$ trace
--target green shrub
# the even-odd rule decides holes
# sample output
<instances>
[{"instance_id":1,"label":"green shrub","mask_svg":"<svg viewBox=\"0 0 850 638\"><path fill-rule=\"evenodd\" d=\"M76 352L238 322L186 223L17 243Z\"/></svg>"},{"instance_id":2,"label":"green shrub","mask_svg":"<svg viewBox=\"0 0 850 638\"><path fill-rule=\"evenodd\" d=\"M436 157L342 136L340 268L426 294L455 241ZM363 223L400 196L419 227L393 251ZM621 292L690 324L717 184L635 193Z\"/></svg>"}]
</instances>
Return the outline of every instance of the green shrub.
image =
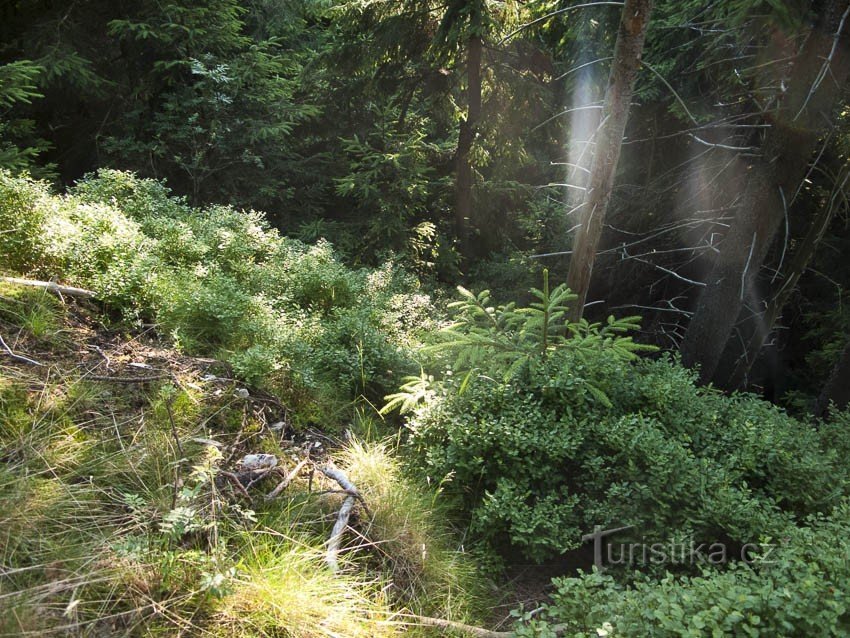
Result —
<instances>
[{"instance_id":1,"label":"green shrub","mask_svg":"<svg viewBox=\"0 0 850 638\"><path fill-rule=\"evenodd\" d=\"M278 235L261 213L217 205L198 210L171 196L163 184L118 171L106 170L86 177L63 197L50 195L42 184L4 174L0 187L0 220L7 221L8 231L0 234L0 246L10 255L3 266L14 272L31 271L94 290L98 298L131 319L140 317L153 322L187 352L228 360L243 380L278 391L307 421L320 417L326 425L329 414L364 394L374 401L394 387L396 375L413 372L412 350L418 345L417 331L430 322L428 299L417 293L417 282L391 263L375 270L349 268L340 262L329 243L321 241L312 246Z\"/></svg>"},{"instance_id":2,"label":"green shrub","mask_svg":"<svg viewBox=\"0 0 850 638\"><path fill-rule=\"evenodd\" d=\"M548 620L520 630L519 636L551 636L550 623L565 623L568 629L560 635L584 637L602 630L606 636L643 636L650 638L718 636L846 636L850 630L850 598L846 586L850 573L850 535L850 507L842 502L828 518L812 518L805 527L790 529L785 537L772 541L750 565L739 562L722 571L707 570L700 576L676 576L669 574L656 581L645 577L630 586L621 586L612 576L596 572L575 578L554 579L555 591L544 615Z\"/></svg>"},{"instance_id":3,"label":"green shrub","mask_svg":"<svg viewBox=\"0 0 850 638\"><path fill-rule=\"evenodd\" d=\"M28 272L43 262L49 237L44 233L44 222L50 216L44 200L48 197L46 184L39 182L12 177L10 173L0 169L0 269L23 273Z\"/></svg>"},{"instance_id":4,"label":"green shrub","mask_svg":"<svg viewBox=\"0 0 850 638\"><path fill-rule=\"evenodd\" d=\"M190 209L183 199L171 195L171 191L161 182L155 180L138 178L134 173L103 168L94 173L88 174L68 191L80 202L109 204L120 210L135 220L141 222L155 217L180 218L190 213Z\"/></svg>"},{"instance_id":5,"label":"green shrub","mask_svg":"<svg viewBox=\"0 0 850 638\"><path fill-rule=\"evenodd\" d=\"M413 381L389 403L411 409L409 447L422 470L433 480L452 479L446 489L478 537L497 549L520 551L532 560L542 560L579 546L582 536L598 525L609 527L635 526L635 533L653 542L683 536L741 544L755 541L763 534L779 535L798 518L833 507L847 492L848 468L814 428L749 395L729 397L695 386L695 376L674 360L637 360L633 353L635 345L614 328L622 325L613 319L606 325L564 325L558 306L565 297L559 288L547 293L545 285L532 308L493 307L486 296L465 293L457 323L449 328L428 371L439 378L429 381L427 375ZM832 436L846 440L847 434L835 432ZM439 375L445 365L455 368Z\"/></svg>"}]
</instances>

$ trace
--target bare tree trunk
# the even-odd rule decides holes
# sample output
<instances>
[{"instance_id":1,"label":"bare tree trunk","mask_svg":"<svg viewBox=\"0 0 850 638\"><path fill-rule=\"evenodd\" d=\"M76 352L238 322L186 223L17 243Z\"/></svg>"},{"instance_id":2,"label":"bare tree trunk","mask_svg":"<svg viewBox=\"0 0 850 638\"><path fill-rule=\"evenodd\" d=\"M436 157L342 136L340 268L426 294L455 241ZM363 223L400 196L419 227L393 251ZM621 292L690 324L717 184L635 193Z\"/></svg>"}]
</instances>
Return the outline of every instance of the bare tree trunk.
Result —
<instances>
[{"instance_id":1,"label":"bare tree trunk","mask_svg":"<svg viewBox=\"0 0 850 638\"><path fill-rule=\"evenodd\" d=\"M738 388L744 385L751 368L757 358L766 338L771 332L785 305L791 296L800 278L805 271L832 219L837 208L836 199L848 179L846 172L835 185L830 204L822 207L813 221L805 238L797 250L781 285L769 302L761 320L757 322L751 338L735 367L730 383L730 388Z\"/></svg>"},{"instance_id":2,"label":"bare tree trunk","mask_svg":"<svg viewBox=\"0 0 850 638\"><path fill-rule=\"evenodd\" d=\"M812 156L824 130L828 127L838 98L846 83L850 66L846 36L848 0L828 0L822 9L820 22L809 35L792 70L789 90L772 118L772 127L767 131L761 159L753 161L749 168L750 176L739 211L724 241L719 255L698 300L695 313L681 346L683 361L687 366L700 366L700 381L707 382L713 378L729 337L736 323L747 296L753 294L755 280L784 217L785 207L805 177Z\"/></svg>"},{"instance_id":3,"label":"bare tree trunk","mask_svg":"<svg viewBox=\"0 0 850 638\"><path fill-rule=\"evenodd\" d=\"M612 191L635 80L640 64L647 27L652 6L652 0L626 0L623 11L607 88L604 108L586 191L579 212L581 223L576 235L566 284L577 296L570 309L570 319L575 322L582 316L604 220Z\"/></svg>"},{"instance_id":4,"label":"bare tree trunk","mask_svg":"<svg viewBox=\"0 0 850 638\"><path fill-rule=\"evenodd\" d=\"M473 170L470 156L475 134L475 128L480 117L482 84L481 80L482 38L474 33L468 40L467 51L467 115L460 125L456 162L455 230L458 237L463 237L467 220L471 218L473 199Z\"/></svg>"},{"instance_id":5,"label":"bare tree trunk","mask_svg":"<svg viewBox=\"0 0 850 638\"><path fill-rule=\"evenodd\" d=\"M814 411L816 416L823 417L832 401L840 409L845 409L850 401L850 335L847 335L846 345L840 358L833 369L832 373L816 402Z\"/></svg>"}]
</instances>

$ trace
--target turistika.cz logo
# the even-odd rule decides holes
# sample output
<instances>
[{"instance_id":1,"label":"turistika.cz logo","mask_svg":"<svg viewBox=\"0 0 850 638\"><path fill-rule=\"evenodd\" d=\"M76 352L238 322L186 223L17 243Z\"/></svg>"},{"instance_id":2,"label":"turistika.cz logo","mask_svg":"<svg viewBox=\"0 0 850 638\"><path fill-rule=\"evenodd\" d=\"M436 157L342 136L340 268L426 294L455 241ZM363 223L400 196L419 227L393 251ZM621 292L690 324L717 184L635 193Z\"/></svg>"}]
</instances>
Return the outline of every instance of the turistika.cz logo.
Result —
<instances>
[{"instance_id":1,"label":"turistika.cz logo","mask_svg":"<svg viewBox=\"0 0 850 638\"><path fill-rule=\"evenodd\" d=\"M698 542L692 538L685 541L653 542L615 543L608 539L615 534L634 529L634 525L605 530L602 526L595 526L593 532L582 536L582 541L594 541L594 564L599 571L608 566L619 565L640 567L648 565L723 565L733 560L751 564L766 564L772 562L768 559L774 548L772 543L748 543L734 549L721 542Z\"/></svg>"}]
</instances>

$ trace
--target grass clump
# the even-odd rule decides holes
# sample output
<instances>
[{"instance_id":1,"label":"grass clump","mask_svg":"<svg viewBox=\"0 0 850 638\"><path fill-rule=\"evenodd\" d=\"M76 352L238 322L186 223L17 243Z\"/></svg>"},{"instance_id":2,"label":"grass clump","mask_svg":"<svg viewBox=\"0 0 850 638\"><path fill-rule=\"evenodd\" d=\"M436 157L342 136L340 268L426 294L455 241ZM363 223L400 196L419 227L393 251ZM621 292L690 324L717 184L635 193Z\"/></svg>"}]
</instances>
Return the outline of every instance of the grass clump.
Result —
<instances>
[{"instance_id":1,"label":"grass clump","mask_svg":"<svg viewBox=\"0 0 850 638\"><path fill-rule=\"evenodd\" d=\"M48 346L60 339L62 335L61 326L62 316L61 303L55 296L44 290L31 288L0 282L0 320L17 330L6 336L15 341L22 339L31 340L36 348Z\"/></svg>"},{"instance_id":2,"label":"grass clump","mask_svg":"<svg viewBox=\"0 0 850 638\"><path fill-rule=\"evenodd\" d=\"M372 638L397 635L397 625L391 620L393 613L388 601L376 582L349 574L334 574L324 565L320 539L305 543L279 533L251 536L241 553L238 574L232 584L232 591L222 598L215 614L216 635L237 637L248 635L272 638L283 634L295 638L334 637L338 636Z\"/></svg>"},{"instance_id":3,"label":"grass clump","mask_svg":"<svg viewBox=\"0 0 850 638\"><path fill-rule=\"evenodd\" d=\"M417 614L467 620L481 613L480 603L485 598L471 557L464 553L447 525L448 512L439 497L439 490L422 486L406 473L394 444L390 441L368 442L355 439L349 442L338 456L339 464L361 492L369 508L358 528L362 537L357 541L374 552L379 571L388 579L387 585L397 600L410 601L416 606L410 610Z\"/></svg>"}]
</instances>

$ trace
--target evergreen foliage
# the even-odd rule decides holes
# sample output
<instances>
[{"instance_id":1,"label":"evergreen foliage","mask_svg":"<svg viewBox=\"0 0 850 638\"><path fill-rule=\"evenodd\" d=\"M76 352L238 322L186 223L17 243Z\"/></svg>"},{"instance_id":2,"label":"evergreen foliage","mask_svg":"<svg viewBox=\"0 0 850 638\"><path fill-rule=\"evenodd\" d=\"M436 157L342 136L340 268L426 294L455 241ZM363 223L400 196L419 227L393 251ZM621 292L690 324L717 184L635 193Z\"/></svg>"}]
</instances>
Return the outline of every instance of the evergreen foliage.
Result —
<instances>
[{"instance_id":1,"label":"evergreen foliage","mask_svg":"<svg viewBox=\"0 0 850 638\"><path fill-rule=\"evenodd\" d=\"M388 396L387 409L398 407L409 413L410 450L431 481L449 480L451 494L475 533L496 549L522 551L529 559L544 560L579 546L581 537L598 525L608 528L632 526L649 542L664 542L673 537L713 538L743 546L765 535L776 537L807 515L827 511L847 493L849 476L837 448L835 433L825 438L807 422L800 422L752 396L727 397L695 387L695 377L673 359L639 360L634 352L643 348L621 333L636 327L634 317L605 324L564 324L562 318L569 293L561 285L550 291L545 278L543 289L532 291L537 300L528 308L490 305L489 293L462 292L464 299L454 304L462 319L443 331L449 340L427 350L452 352L448 369L438 357L420 378L412 378L399 394Z\"/></svg>"},{"instance_id":2,"label":"evergreen foliage","mask_svg":"<svg viewBox=\"0 0 850 638\"><path fill-rule=\"evenodd\" d=\"M0 274L78 285L96 293L89 303L0 282L0 633L255 636L385 636L444 632L412 625L416 613L468 620L487 579L513 558L550 564L584 562L580 538L598 526L620 528L622 542L718 541L734 551L750 543L776 543L771 562L674 568L653 564L556 578L548 604L514 611L517 636L795 636L847 634L848 416L848 335L850 120L845 79L850 65L849 0L656 0L641 58L615 55L617 34L632 27L620 2L421 0L88 0L81 2L8 2L0 5ZM284 435L349 471L362 495L350 524L361 536L344 549L340 574L324 571L320 555L343 494L313 492L311 482L296 480L291 500L248 505L222 485L237 449L250 445L283 458L293 450ZM104 386L79 360L145 338L184 366L150 385ZM625 136L599 144L606 80L625 61L639 68ZM580 211L594 157L622 156L606 210ZM586 319L567 320L576 299L562 281L570 264L594 266ZM575 233L586 220L604 221L597 254L576 258ZM699 385L700 364L710 361L717 387ZM475 547L478 563L471 566L461 546ZM280 422L264 421L273 404Z\"/></svg>"}]
</instances>

